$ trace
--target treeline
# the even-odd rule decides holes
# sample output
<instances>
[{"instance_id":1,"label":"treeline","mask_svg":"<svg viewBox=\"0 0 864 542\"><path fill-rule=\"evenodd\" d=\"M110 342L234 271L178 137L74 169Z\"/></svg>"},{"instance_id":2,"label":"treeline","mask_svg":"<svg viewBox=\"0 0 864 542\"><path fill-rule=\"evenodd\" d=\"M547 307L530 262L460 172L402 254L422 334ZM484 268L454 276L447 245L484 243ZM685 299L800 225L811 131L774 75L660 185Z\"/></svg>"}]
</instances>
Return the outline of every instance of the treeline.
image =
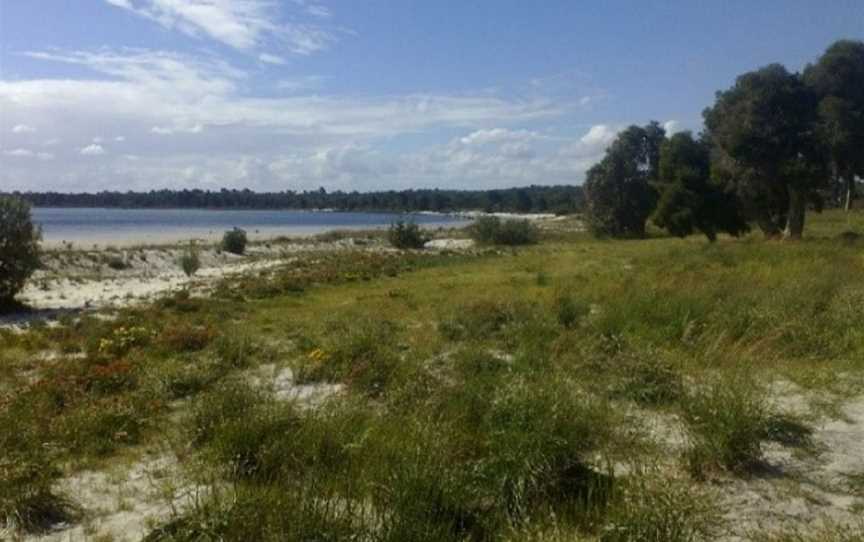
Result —
<instances>
[{"instance_id":1,"label":"treeline","mask_svg":"<svg viewBox=\"0 0 864 542\"><path fill-rule=\"evenodd\" d=\"M404 212L425 211L448 212L475 210L491 212L524 212L568 214L581 210L584 203L581 186L537 186L492 190L445 190L433 189L368 192L328 192L324 189L300 192L291 191L262 193L249 190L161 190L146 192L118 192L106 191L95 193L19 192L13 193L38 207L94 207L155 209L162 208L247 209L294 209L298 210L329 209L349 211L385 211Z\"/></svg>"},{"instance_id":2,"label":"treeline","mask_svg":"<svg viewBox=\"0 0 864 542\"><path fill-rule=\"evenodd\" d=\"M852 207L864 168L864 42L843 40L832 44L816 63L807 66L802 73L792 73L777 63L739 76L731 88L717 93L715 103L703 111L705 129L697 138L688 132L668 136L658 123L631 127L619 134L602 160L588 171L585 186L587 223L597 235L617 237L642 237L648 220L681 237L700 230L712 241L720 231L738 236L755 224L769 237L800 238L804 230L806 210L832 206Z\"/></svg>"}]
</instances>

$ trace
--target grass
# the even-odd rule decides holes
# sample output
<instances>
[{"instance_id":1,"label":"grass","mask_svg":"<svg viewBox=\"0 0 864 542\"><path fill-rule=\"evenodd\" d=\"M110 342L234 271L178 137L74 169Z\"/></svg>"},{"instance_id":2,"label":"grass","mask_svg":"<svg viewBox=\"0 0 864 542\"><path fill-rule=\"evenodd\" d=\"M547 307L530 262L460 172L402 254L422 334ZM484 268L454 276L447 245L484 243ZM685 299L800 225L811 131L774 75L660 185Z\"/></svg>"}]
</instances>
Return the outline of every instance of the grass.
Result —
<instances>
[{"instance_id":1,"label":"grass","mask_svg":"<svg viewBox=\"0 0 864 542\"><path fill-rule=\"evenodd\" d=\"M308 253L286 266L223 281L205 298L179 293L150 305L118 311L112 320L84 316L18 333L0 331L0 426L19 429L0 437L0 523L34 531L76 510L56 489L56 479L75 469L97 466L148 443L171 440L200 480L203 496L153 530L147 540L253 539L456 540L709 540L723 529L707 478L760 476L767 443L794 449L810 445L807 423L781 410L769 395L770 383L783 380L832 402L855 392L864 368L864 332L858 322L864 296L861 245L836 237L842 229L864 230L864 217L827 214L812 219L812 238L796 244L764 242L755 237L708 244L696 238L609 242L593 240L571 231L546 232L543 243L514 250L485 249L465 255L349 251ZM345 384L345 391L315 405L280 400L249 377L259 368L292 369L297 385ZM643 414L678 421L685 438L682 453L672 454L643 425Z\"/></svg>"}]
</instances>

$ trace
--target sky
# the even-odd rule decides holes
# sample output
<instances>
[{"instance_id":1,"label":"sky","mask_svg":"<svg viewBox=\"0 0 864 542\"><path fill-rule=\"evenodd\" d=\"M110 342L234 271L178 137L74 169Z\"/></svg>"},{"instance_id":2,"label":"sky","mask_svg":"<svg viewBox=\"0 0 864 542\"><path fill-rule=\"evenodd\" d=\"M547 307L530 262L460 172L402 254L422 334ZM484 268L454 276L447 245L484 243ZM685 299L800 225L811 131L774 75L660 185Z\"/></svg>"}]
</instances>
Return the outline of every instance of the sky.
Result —
<instances>
[{"instance_id":1,"label":"sky","mask_svg":"<svg viewBox=\"0 0 864 542\"><path fill-rule=\"evenodd\" d=\"M483 189L540 184L578 184L622 127L657 120L670 131L701 130L701 111L740 74L777 61L798 72L836 39L864 39L864 0L390 0L0 0L0 190L65 191L249 188L256 191L317 189L359 191L419 188Z\"/></svg>"}]
</instances>

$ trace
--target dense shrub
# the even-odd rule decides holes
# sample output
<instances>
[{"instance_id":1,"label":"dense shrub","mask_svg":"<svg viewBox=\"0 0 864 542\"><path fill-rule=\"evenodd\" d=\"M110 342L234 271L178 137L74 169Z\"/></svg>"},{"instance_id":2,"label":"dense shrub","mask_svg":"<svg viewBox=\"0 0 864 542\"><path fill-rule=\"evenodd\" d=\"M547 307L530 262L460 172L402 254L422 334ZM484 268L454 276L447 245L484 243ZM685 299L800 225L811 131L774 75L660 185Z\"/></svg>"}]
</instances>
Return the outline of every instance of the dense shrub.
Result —
<instances>
[{"instance_id":1,"label":"dense shrub","mask_svg":"<svg viewBox=\"0 0 864 542\"><path fill-rule=\"evenodd\" d=\"M519 245L536 244L539 239L539 229L530 220L503 220L494 216L485 216L477 219L469 228L469 234L478 244L495 245Z\"/></svg>"},{"instance_id":2,"label":"dense shrub","mask_svg":"<svg viewBox=\"0 0 864 542\"><path fill-rule=\"evenodd\" d=\"M419 225L412 221L406 221L400 220L391 224L388 233L388 240L395 248L404 249L417 249L422 248L429 239L429 236L421 229Z\"/></svg>"},{"instance_id":3,"label":"dense shrub","mask_svg":"<svg viewBox=\"0 0 864 542\"><path fill-rule=\"evenodd\" d=\"M39 242L41 238L41 231L31 220L29 204L17 198L5 196L0 196L0 306L10 303L15 295L20 291L26 281L39 265Z\"/></svg>"},{"instance_id":4,"label":"dense shrub","mask_svg":"<svg viewBox=\"0 0 864 542\"><path fill-rule=\"evenodd\" d=\"M29 454L26 458L17 454L1 454L0 459L0 534L12 530L37 533L46 531L56 524L72 519L74 511L70 501L53 490L54 482L58 475L58 470L44 457Z\"/></svg>"},{"instance_id":5,"label":"dense shrub","mask_svg":"<svg viewBox=\"0 0 864 542\"><path fill-rule=\"evenodd\" d=\"M201 264L198 250L193 243L184 251L179 260L180 266L186 276L189 277L193 276L200 268Z\"/></svg>"},{"instance_id":6,"label":"dense shrub","mask_svg":"<svg viewBox=\"0 0 864 542\"><path fill-rule=\"evenodd\" d=\"M231 230L226 231L223 237L221 246L223 250L234 254L241 255L245 253L246 246L248 241L246 231L236 227Z\"/></svg>"}]
</instances>

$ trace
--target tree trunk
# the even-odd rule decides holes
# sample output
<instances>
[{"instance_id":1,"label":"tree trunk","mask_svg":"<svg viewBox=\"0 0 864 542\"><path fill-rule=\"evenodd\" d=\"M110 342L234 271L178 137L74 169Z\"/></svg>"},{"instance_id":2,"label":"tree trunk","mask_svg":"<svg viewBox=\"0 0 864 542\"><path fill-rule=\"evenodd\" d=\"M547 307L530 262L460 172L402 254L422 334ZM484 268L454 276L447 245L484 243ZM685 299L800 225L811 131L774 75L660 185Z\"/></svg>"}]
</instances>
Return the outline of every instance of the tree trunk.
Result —
<instances>
[{"instance_id":1,"label":"tree trunk","mask_svg":"<svg viewBox=\"0 0 864 542\"><path fill-rule=\"evenodd\" d=\"M783 238L787 240L800 240L803 234L806 206L806 198L804 192L796 188L789 187L789 210L785 229L783 233Z\"/></svg>"},{"instance_id":2,"label":"tree trunk","mask_svg":"<svg viewBox=\"0 0 864 542\"><path fill-rule=\"evenodd\" d=\"M846 181L846 186L845 201L844 208L846 212L850 211L852 206L852 202L854 198L855 184L855 175L847 172Z\"/></svg>"},{"instance_id":3,"label":"tree trunk","mask_svg":"<svg viewBox=\"0 0 864 542\"><path fill-rule=\"evenodd\" d=\"M767 210L763 209L758 209L755 214L755 219L757 224L762 231L766 239L777 239L781 236L781 231L779 226L772 218Z\"/></svg>"}]
</instances>

